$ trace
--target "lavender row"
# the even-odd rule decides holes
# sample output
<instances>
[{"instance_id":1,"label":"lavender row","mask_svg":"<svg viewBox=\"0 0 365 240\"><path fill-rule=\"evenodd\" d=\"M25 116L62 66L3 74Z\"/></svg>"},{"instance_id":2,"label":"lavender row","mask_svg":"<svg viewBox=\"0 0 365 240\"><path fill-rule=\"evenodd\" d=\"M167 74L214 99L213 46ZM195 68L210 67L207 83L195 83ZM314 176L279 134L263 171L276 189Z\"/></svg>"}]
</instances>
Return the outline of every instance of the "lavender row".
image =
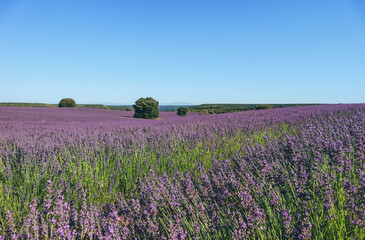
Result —
<instances>
[{"instance_id":1,"label":"lavender row","mask_svg":"<svg viewBox=\"0 0 365 240\"><path fill-rule=\"evenodd\" d=\"M364 169L365 105L337 105L267 110L211 116L194 115L184 119L168 117L160 121L143 121L127 125L124 119L90 120L86 122L79 116L72 126L66 122L47 124L33 120L19 119L17 124L12 125L4 121L1 126L0 146L2 195L0 197L1 231L4 237L31 239L49 238L74 239L84 238L105 239L220 239L287 238L302 239L330 237L337 238L364 238Z\"/></svg>"}]
</instances>

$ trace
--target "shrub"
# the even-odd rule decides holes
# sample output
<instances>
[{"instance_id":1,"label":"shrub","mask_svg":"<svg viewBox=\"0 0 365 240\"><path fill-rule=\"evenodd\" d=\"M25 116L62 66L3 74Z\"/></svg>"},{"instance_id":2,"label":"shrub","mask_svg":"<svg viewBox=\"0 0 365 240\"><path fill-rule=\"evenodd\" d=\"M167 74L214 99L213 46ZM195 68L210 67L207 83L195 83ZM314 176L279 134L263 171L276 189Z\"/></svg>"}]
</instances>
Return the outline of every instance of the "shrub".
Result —
<instances>
[{"instance_id":1,"label":"shrub","mask_svg":"<svg viewBox=\"0 0 365 240\"><path fill-rule=\"evenodd\" d=\"M135 112L134 117L134 118L138 118L151 119L158 118L159 114L159 109L158 111L159 106L159 102L154 99L151 97L147 97L145 98L141 98L137 100L133 106Z\"/></svg>"},{"instance_id":2,"label":"shrub","mask_svg":"<svg viewBox=\"0 0 365 240\"><path fill-rule=\"evenodd\" d=\"M76 103L74 99L70 98L63 98L59 103L59 107L75 107L76 105Z\"/></svg>"},{"instance_id":3,"label":"shrub","mask_svg":"<svg viewBox=\"0 0 365 240\"><path fill-rule=\"evenodd\" d=\"M188 110L186 107L179 107L177 110L177 115L181 116L185 116L187 114Z\"/></svg>"}]
</instances>

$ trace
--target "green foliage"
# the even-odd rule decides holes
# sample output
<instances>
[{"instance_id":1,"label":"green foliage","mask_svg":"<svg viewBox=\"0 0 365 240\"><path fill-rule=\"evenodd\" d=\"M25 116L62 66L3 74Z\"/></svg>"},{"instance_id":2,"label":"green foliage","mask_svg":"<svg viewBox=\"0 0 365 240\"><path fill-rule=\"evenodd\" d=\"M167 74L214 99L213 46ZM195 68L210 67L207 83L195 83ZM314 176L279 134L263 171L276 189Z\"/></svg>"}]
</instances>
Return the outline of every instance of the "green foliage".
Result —
<instances>
[{"instance_id":1,"label":"green foliage","mask_svg":"<svg viewBox=\"0 0 365 240\"><path fill-rule=\"evenodd\" d=\"M75 107L76 105L76 103L74 99L70 98L66 98L62 99L59 103L59 107Z\"/></svg>"},{"instance_id":2,"label":"green foliage","mask_svg":"<svg viewBox=\"0 0 365 240\"><path fill-rule=\"evenodd\" d=\"M272 105L266 104L261 104L257 106L254 108L258 110L263 109L271 109L274 107Z\"/></svg>"},{"instance_id":3,"label":"green foliage","mask_svg":"<svg viewBox=\"0 0 365 240\"><path fill-rule=\"evenodd\" d=\"M188 112L188 108L184 107L179 107L177 111L177 115L182 116L186 116L187 112Z\"/></svg>"},{"instance_id":4,"label":"green foliage","mask_svg":"<svg viewBox=\"0 0 365 240\"><path fill-rule=\"evenodd\" d=\"M134 118L138 118L151 119L158 118L159 114L159 102L154 99L151 97L147 97L145 98L141 98L137 100L133 106L135 112L134 117Z\"/></svg>"},{"instance_id":5,"label":"green foliage","mask_svg":"<svg viewBox=\"0 0 365 240\"><path fill-rule=\"evenodd\" d=\"M194 112L200 112L212 114L217 114L233 112L244 111L253 110L255 109L255 105L247 104L202 104L204 105L194 106L189 108L189 111Z\"/></svg>"},{"instance_id":6,"label":"green foliage","mask_svg":"<svg viewBox=\"0 0 365 240\"><path fill-rule=\"evenodd\" d=\"M260 109L279 108L297 106L302 106L317 105L315 104L201 104L203 105L193 106L188 108L190 112L199 112L213 114L229 113L234 112L246 111Z\"/></svg>"},{"instance_id":7,"label":"green foliage","mask_svg":"<svg viewBox=\"0 0 365 240\"><path fill-rule=\"evenodd\" d=\"M105 109L106 106L107 108L107 106L100 104L77 104L77 107L80 108L92 108L101 109Z\"/></svg>"},{"instance_id":8,"label":"green foliage","mask_svg":"<svg viewBox=\"0 0 365 240\"><path fill-rule=\"evenodd\" d=\"M28 103L12 102L2 102L1 104L0 102L0 107L57 107L57 105L56 104L52 104L36 103Z\"/></svg>"},{"instance_id":9,"label":"green foliage","mask_svg":"<svg viewBox=\"0 0 365 240\"><path fill-rule=\"evenodd\" d=\"M108 105L107 107L112 110L127 111L132 111L132 108L129 106L113 105Z\"/></svg>"}]
</instances>

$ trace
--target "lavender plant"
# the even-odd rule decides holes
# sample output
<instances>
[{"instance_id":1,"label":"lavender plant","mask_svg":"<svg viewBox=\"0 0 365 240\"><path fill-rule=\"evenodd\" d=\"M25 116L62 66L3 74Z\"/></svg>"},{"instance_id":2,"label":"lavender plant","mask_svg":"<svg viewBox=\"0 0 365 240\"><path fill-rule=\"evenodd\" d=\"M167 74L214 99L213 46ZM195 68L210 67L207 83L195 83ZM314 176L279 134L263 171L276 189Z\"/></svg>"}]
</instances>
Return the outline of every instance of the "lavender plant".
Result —
<instances>
[{"instance_id":1,"label":"lavender plant","mask_svg":"<svg viewBox=\"0 0 365 240\"><path fill-rule=\"evenodd\" d=\"M160 113L161 120L132 119L132 113L97 109L0 108L0 239L289 239L365 239L365 200L364 196L365 174L365 104L352 105L334 105L284 108L216 115L201 115L192 112L182 119L172 113Z\"/></svg>"}]
</instances>

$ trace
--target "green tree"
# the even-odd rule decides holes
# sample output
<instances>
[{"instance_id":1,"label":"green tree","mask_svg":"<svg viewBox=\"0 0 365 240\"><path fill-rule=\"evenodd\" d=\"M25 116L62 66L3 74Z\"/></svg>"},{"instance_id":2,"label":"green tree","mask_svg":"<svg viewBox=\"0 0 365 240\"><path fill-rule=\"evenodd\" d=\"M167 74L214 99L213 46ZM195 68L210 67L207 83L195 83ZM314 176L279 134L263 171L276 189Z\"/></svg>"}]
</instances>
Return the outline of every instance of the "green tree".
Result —
<instances>
[{"instance_id":1,"label":"green tree","mask_svg":"<svg viewBox=\"0 0 365 240\"><path fill-rule=\"evenodd\" d=\"M185 116L187 114L188 110L188 108L184 107L182 107L182 106L178 108L177 111L177 115L181 116Z\"/></svg>"},{"instance_id":2,"label":"green tree","mask_svg":"<svg viewBox=\"0 0 365 240\"><path fill-rule=\"evenodd\" d=\"M134 118L138 118L151 119L158 118L159 114L159 109L158 111L159 106L159 102L154 99L151 97L147 97L145 98L141 98L137 100L133 106L135 112L134 117Z\"/></svg>"},{"instance_id":3,"label":"green tree","mask_svg":"<svg viewBox=\"0 0 365 240\"><path fill-rule=\"evenodd\" d=\"M63 98L59 103L59 107L75 107L76 105L76 103L74 99L70 98Z\"/></svg>"}]
</instances>

